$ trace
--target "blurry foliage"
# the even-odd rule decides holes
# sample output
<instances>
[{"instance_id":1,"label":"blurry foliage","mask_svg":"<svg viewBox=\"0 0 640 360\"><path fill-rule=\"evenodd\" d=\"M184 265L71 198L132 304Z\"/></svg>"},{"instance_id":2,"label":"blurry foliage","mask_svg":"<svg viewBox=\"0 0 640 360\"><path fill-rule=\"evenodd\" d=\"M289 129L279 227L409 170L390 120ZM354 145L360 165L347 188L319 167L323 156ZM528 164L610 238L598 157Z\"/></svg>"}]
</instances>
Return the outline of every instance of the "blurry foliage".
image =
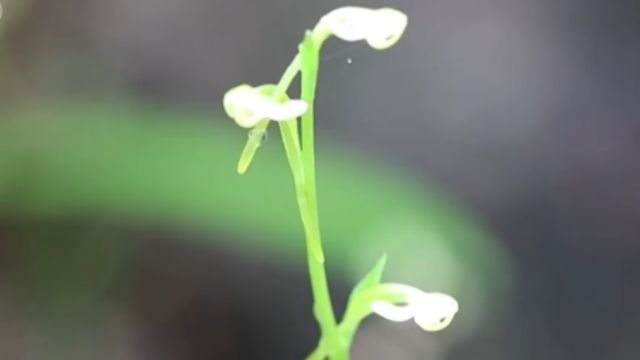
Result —
<instances>
[{"instance_id":1,"label":"blurry foliage","mask_svg":"<svg viewBox=\"0 0 640 360\"><path fill-rule=\"evenodd\" d=\"M138 226L155 225L200 234L226 234L235 241L215 245L239 248L286 266L302 266L303 236L296 213L294 195L284 153L269 140L259 151L251 169L242 177L235 172L237 155L245 140L228 122L203 113L152 106L120 103L92 104L38 107L4 114L0 129L0 216L7 222L29 220L66 221L91 217L113 219ZM331 267L353 279L361 276L382 253L388 253L393 261L387 265L385 280L402 279L425 289L436 288L453 294L461 300L463 311L460 319L477 320L492 306L499 309L509 281L509 268L506 258L492 237L449 199L425 186L425 181L326 141L320 136L318 166L319 198L324 240ZM48 276L64 278L46 258L65 259L64 252L73 253L80 243L46 233L40 235L62 244L31 251L32 259L50 272ZM30 239L20 239L27 250Z\"/></svg>"}]
</instances>

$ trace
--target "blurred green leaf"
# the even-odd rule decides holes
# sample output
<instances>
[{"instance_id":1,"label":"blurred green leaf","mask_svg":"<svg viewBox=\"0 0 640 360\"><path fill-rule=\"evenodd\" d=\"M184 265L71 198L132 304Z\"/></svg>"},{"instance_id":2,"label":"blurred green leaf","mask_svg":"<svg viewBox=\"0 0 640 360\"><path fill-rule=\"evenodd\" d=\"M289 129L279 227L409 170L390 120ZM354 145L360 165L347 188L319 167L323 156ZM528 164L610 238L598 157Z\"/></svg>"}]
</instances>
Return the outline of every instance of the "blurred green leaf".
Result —
<instances>
[{"instance_id":1,"label":"blurred green leaf","mask_svg":"<svg viewBox=\"0 0 640 360\"><path fill-rule=\"evenodd\" d=\"M233 246L287 264L302 266L304 259L304 241L285 155L275 136L262 146L261 155L247 175L239 176L235 171L237 157L245 141L245 132L235 127L229 119L200 112L149 105L111 103L40 107L4 115L0 128L0 216L5 218L66 219L94 214L122 220L132 224L161 224L190 232L217 234L229 240L224 246ZM321 136L318 140L318 164L319 207L328 268L355 278L367 270L373 260L382 252L390 255L386 273L389 278L429 290L436 289L454 294L459 298L471 298L477 306L501 306L496 302L508 287L510 270L508 259L489 233L451 200L438 192L425 180L333 143Z\"/></svg>"}]
</instances>

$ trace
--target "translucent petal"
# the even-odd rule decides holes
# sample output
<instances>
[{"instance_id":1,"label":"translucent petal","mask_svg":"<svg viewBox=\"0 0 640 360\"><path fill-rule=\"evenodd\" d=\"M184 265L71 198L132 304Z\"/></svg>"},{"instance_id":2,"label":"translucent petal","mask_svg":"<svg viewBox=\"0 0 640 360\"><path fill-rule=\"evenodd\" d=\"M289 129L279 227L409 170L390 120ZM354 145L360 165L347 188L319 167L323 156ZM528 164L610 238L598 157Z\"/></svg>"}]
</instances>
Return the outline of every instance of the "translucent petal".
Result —
<instances>
[{"instance_id":1,"label":"translucent petal","mask_svg":"<svg viewBox=\"0 0 640 360\"><path fill-rule=\"evenodd\" d=\"M306 112L308 108L307 102L302 100L289 100L282 103L273 103L269 106L265 106L264 113L267 117L271 119L276 121L280 121L292 119L298 117Z\"/></svg>"},{"instance_id":2,"label":"translucent petal","mask_svg":"<svg viewBox=\"0 0 640 360\"><path fill-rule=\"evenodd\" d=\"M390 303L386 301L375 301L370 304L371 310L378 315L388 320L396 322L402 322L407 321L414 317L414 311L410 304L402 305L397 305Z\"/></svg>"},{"instance_id":3,"label":"translucent petal","mask_svg":"<svg viewBox=\"0 0 640 360\"><path fill-rule=\"evenodd\" d=\"M321 20L320 24L335 36L345 41L357 41L366 39L369 24L374 14L374 10L362 7L346 6L334 10L325 15Z\"/></svg>"},{"instance_id":4,"label":"translucent petal","mask_svg":"<svg viewBox=\"0 0 640 360\"><path fill-rule=\"evenodd\" d=\"M227 92L223 99L223 104L225 111L229 117L233 118L240 127L250 128L256 126L257 123L264 119L271 119L279 121L295 118L303 114L308 108L308 104L302 100L289 100L282 102L278 102L254 88L245 84L234 87Z\"/></svg>"},{"instance_id":5,"label":"translucent petal","mask_svg":"<svg viewBox=\"0 0 640 360\"><path fill-rule=\"evenodd\" d=\"M333 10L323 17L319 23L320 31L326 31L345 41L353 41L366 40L369 45L374 49L383 50L395 44L403 34L408 22L407 15L398 10L389 8L373 9L361 7L348 6Z\"/></svg>"},{"instance_id":6,"label":"translucent petal","mask_svg":"<svg viewBox=\"0 0 640 360\"><path fill-rule=\"evenodd\" d=\"M367 43L373 48L379 50L387 49L396 43L401 38L408 23L408 18L405 14L395 9L387 8L383 8L375 11L375 21L373 21L369 29L366 39Z\"/></svg>"},{"instance_id":7,"label":"translucent petal","mask_svg":"<svg viewBox=\"0 0 640 360\"><path fill-rule=\"evenodd\" d=\"M451 322L459 309L457 301L452 297L448 295L440 293L424 293L418 298L412 299L411 303L413 307L414 315L414 322L424 330L432 332L441 330L447 327Z\"/></svg>"},{"instance_id":8,"label":"translucent petal","mask_svg":"<svg viewBox=\"0 0 640 360\"><path fill-rule=\"evenodd\" d=\"M452 297L446 294L434 292L435 293L428 293L412 286L396 283L379 284L377 290L383 293L387 296L391 295L399 300L394 301L404 303L399 305L385 300L374 301L370 305L371 310L375 313L389 320L399 322L406 321L412 318L423 330L432 332L441 330L449 325L458 311L459 307L457 301Z\"/></svg>"}]
</instances>

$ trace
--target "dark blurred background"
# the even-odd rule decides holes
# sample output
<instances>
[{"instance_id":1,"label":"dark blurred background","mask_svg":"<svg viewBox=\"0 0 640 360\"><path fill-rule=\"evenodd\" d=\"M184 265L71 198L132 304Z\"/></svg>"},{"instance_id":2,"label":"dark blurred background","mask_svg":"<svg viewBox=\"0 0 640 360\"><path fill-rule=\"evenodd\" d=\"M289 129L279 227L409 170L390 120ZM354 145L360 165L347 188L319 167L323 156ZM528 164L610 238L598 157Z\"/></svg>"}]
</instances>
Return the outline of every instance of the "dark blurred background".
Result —
<instances>
[{"instance_id":1,"label":"dark blurred background","mask_svg":"<svg viewBox=\"0 0 640 360\"><path fill-rule=\"evenodd\" d=\"M637 359L640 348L640 116L640 1L552 0L353 1L353 5L397 7L408 14L410 22L403 40L386 52L376 52L363 45L330 40L323 51L317 106L320 208L335 304L341 310L352 285L385 251L389 256L385 279L451 293L461 301L461 314L447 331L427 335L411 324L392 324L373 318L365 322L353 348L354 359ZM219 110L224 91L239 83L275 82L293 55L304 30L330 9L346 4L337 1L97 0L4 0L0 29L0 359L301 359L314 345L318 334L311 313L302 237L290 179L276 131L272 131L247 175L237 176L234 166L247 135Z\"/></svg>"}]
</instances>

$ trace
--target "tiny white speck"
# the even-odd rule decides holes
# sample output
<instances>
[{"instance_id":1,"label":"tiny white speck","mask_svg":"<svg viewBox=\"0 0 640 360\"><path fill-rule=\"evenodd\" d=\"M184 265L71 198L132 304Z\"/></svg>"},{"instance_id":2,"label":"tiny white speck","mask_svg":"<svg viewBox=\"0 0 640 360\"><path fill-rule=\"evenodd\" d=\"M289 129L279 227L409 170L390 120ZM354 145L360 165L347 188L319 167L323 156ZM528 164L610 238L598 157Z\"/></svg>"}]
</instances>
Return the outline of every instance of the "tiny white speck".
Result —
<instances>
[{"instance_id":1,"label":"tiny white speck","mask_svg":"<svg viewBox=\"0 0 640 360\"><path fill-rule=\"evenodd\" d=\"M347 58L347 63L350 64L352 63L352 58Z\"/></svg>"}]
</instances>

